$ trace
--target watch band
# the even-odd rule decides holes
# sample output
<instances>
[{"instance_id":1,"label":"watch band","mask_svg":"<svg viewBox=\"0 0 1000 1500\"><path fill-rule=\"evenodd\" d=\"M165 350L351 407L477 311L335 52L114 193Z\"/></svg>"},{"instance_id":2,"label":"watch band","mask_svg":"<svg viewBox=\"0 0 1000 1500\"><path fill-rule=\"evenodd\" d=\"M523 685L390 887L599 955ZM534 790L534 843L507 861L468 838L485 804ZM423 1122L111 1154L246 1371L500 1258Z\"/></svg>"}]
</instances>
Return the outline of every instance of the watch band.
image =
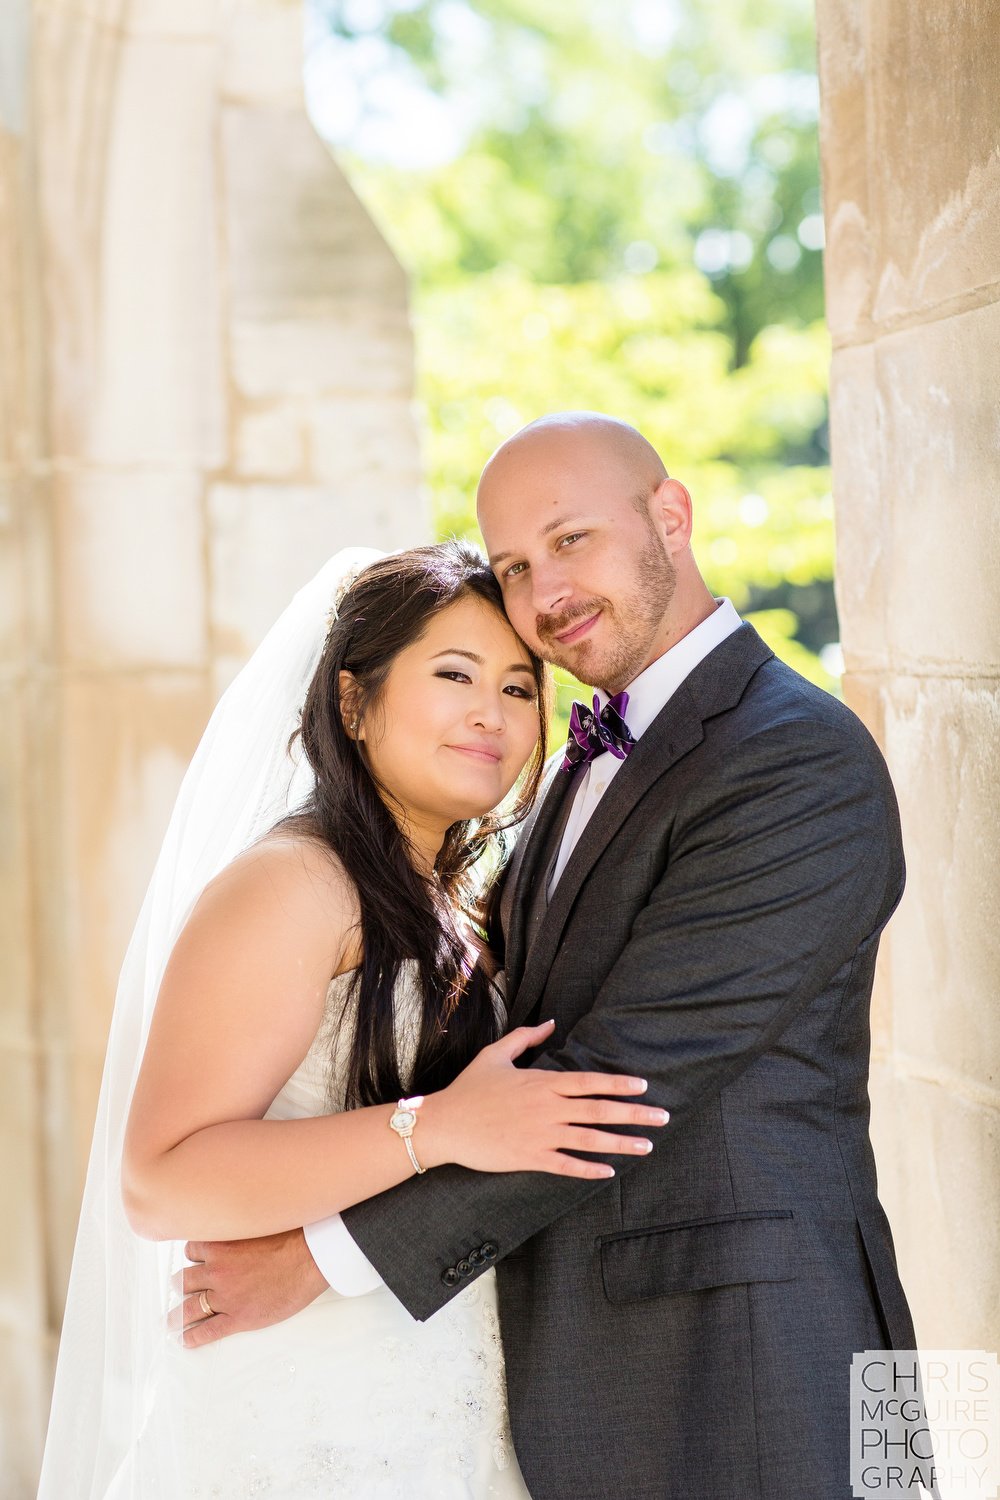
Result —
<instances>
[{"instance_id":1,"label":"watch band","mask_svg":"<svg viewBox=\"0 0 1000 1500\"><path fill-rule=\"evenodd\" d=\"M400 1099L389 1121L389 1126L402 1140L412 1165L418 1175L424 1175L427 1170L420 1165L414 1150L411 1139L418 1118L417 1113L424 1101L422 1095Z\"/></svg>"},{"instance_id":2,"label":"watch band","mask_svg":"<svg viewBox=\"0 0 1000 1500\"><path fill-rule=\"evenodd\" d=\"M417 1173L421 1175L427 1170L420 1165L415 1154L411 1140L408 1136L403 1136L402 1138L411 1162Z\"/></svg>"}]
</instances>

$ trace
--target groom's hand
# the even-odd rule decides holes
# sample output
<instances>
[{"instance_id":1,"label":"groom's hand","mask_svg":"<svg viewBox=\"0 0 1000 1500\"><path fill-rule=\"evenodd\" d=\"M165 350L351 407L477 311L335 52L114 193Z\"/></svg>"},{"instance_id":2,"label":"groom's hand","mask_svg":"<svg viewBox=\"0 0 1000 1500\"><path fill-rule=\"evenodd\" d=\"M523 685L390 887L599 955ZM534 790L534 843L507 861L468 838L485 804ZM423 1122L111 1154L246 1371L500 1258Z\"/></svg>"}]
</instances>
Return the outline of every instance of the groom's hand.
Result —
<instances>
[{"instance_id":1,"label":"groom's hand","mask_svg":"<svg viewBox=\"0 0 1000 1500\"><path fill-rule=\"evenodd\" d=\"M174 1288L182 1300L169 1314L169 1327L182 1332L182 1343L192 1349L238 1332L256 1329L283 1321L311 1303L328 1285L312 1259L301 1228L265 1237L227 1242L187 1242L185 1256L196 1264L186 1267L173 1278Z\"/></svg>"}]
</instances>

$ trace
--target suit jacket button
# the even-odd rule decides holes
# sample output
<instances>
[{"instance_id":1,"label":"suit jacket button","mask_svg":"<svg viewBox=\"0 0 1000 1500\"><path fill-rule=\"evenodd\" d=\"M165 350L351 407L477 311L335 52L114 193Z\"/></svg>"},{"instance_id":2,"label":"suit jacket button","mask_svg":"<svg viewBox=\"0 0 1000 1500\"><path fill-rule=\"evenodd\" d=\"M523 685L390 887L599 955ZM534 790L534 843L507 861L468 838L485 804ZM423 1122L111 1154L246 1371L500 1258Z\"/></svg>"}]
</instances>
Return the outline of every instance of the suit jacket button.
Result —
<instances>
[{"instance_id":1,"label":"suit jacket button","mask_svg":"<svg viewBox=\"0 0 1000 1500\"><path fill-rule=\"evenodd\" d=\"M481 1248L477 1248L470 1252L468 1259L470 1263L473 1267L478 1267L486 1263Z\"/></svg>"},{"instance_id":2,"label":"suit jacket button","mask_svg":"<svg viewBox=\"0 0 1000 1500\"><path fill-rule=\"evenodd\" d=\"M480 1248L480 1253L485 1261L491 1261L497 1258L498 1254L498 1248L496 1244L492 1242L486 1242Z\"/></svg>"},{"instance_id":3,"label":"suit jacket button","mask_svg":"<svg viewBox=\"0 0 1000 1500\"><path fill-rule=\"evenodd\" d=\"M472 1274L473 1268L471 1261L467 1258L463 1258L456 1263L455 1269L461 1277L466 1277Z\"/></svg>"},{"instance_id":4,"label":"suit jacket button","mask_svg":"<svg viewBox=\"0 0 1000 1500\"><path fill-rule=\"evenodd\" d=\"M453 1287L457 1285L461 1279L458 1271L456 1267L452 1266L445 1269L441 1275L441 1279L444 1285L448 1287Z\"/></svg>"}]
</instances>

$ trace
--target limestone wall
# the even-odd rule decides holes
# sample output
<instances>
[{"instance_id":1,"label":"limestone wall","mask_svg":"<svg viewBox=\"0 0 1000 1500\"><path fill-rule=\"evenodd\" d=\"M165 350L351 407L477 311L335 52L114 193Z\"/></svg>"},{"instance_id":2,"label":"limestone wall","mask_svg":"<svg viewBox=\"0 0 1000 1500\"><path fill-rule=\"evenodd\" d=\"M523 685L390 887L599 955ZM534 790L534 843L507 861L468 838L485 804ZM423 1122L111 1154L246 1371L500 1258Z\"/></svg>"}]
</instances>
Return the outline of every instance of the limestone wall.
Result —
<instances>
[{"instance_id":1,"label":"limestone wall","mask_svg":"<svg viewBox=\"0 0 1000 1500\"><path fill-rule=\"evenodd\" d=\"M828 316L834 341L831 418L838 541L837 577L848 696L885 748L900 800L909 872L907 894L888 931L874 1020L873 1125L883 1190L920 1339L927 1347L1000 1347L1000 530L1000 28L990 0L940 0L916 7L901 0L818 0Z\"/></svg>"},{"instance_id":2,"label":"limestone wall","mask_svg":"<svg viewBox=\"0 0 1000 1500\"><path fill-rule=\"evenodd\" d=\"M403 274L306 120L300 92L300 6L275 0L6 0L0 10L0 1155L6 1219L0 1239L0 1498L26 1500L33 1490L80 1189L117 970L179 778L217 694L292 592L330 552L347 542L394 546L427 539L412 409L412 351Z\"/></svg>"}]
</instances>

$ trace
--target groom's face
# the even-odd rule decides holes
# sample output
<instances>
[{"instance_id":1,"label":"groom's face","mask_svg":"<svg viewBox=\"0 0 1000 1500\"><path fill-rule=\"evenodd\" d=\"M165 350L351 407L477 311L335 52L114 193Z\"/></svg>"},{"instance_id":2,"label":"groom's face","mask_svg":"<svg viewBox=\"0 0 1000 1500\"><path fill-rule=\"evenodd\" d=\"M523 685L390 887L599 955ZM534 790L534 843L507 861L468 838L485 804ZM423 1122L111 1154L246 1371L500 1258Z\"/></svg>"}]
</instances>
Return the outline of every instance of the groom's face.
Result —
<instances>
[{"instance_id":1,"label":"groom's face","mask_svg":"<svg viewBox=\"0 0 1000 1500\"><path fill-rule=\"evenodd\" d=\"M665 625L677 575L650 493L640 494L640 480L615 452L581 434L539 434L495 455L480 484L478 507L480 525L511 623L524 641L546 659L569 670L582 681L614 693L629 684L658 652L655 644Z\"/></svg>"}]
</instances>

